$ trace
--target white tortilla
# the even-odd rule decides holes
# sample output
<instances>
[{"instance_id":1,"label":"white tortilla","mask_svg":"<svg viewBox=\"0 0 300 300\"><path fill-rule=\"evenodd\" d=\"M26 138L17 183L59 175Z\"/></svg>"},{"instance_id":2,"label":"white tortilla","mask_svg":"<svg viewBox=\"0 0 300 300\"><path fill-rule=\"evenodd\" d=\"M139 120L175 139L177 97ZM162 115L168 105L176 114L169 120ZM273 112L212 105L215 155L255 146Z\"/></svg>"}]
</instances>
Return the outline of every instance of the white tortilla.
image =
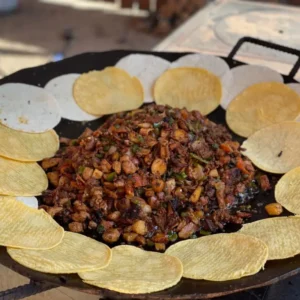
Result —
<instances>
[{"instance_id":1,"label":"white tortilla","mask_svg":"<svg viewBox=\"0 0 300 300\"><path fill-rule=\"evenodd\" d=\"M283 83L283 77L277 72L269 68L264 66L248 65L244 65L231 69L224 77L224 81L227 83L225 87L223 96L221 102L221 106L226 109L232 100L244 90L248 87L261 82L279 82Z\"/></svg>"},{"instance_id":2,"label":"white tortilla","mask_svg":"<svg viewBox=\"0 0 300 300\"><path fill-rule=\"evenodd\" d=\"M153 55L137 54L132 54L125 57L118 61L116 67L120 68L128 72L132 76L137 77L141 82L143 86L144 92L144 103L149 103L154 101L153 96L153 86L157 78L162 74L169 68L170 64L167 60L161 58Z\"/></svg>"},{"instance_id":3,"label":"white tortilla","mask_svg":"<svg viewBox=\"0 0 300 300\"><path fill-rule=\"evenodd\" d=\"M221 78L225 75L225 73L229 71L230 69L226 62L222 59L218 57L210 55L206 55L198 53L194 54L189 54L181 57L175 61L171 63L170 68L187 67L192 67L203 68Z\"/></svg>"},{"instance_id":4,"label":"white tortilla","mask_svg":"<svg viewBox=\"0 0 300 300\"><path fill-rule=\"evenodd\" d=\"M46 84L45 89L55 96L57 101L60 108L62 117L69 120L78 121L90 121L99 118L99 116L94 116L89 114L81 109L77 104L73 96L73 85L75 81L81 74L67 74L55 78L51 80Z\"/></svg>"},{"instance_id":5,"label":"white tortilla","mask_svg":"<svg viewBox=\"0 0 300 300\"><path fill-rule=\"evenodd\" d=\"M17 200L28 206L32 208L36 208L37 210L38 206L38 201L36 197L24 197L18 196L20 197L16 197L16 201Z\"/></svg>"},{"instance_id":6,"label":"white tortilla","mask_svg":"<svg viewBox=\"0 0 300 300\"><path fill-rule=\"evenodd\" d=\"M61 120L61 114L57 102L53 96L42 88L25 84L17 83L8 83L0 86L0 122L4 125L13 129L25 132L36 133L44 132L54 128Z\"/></svg>"}]
</instances>

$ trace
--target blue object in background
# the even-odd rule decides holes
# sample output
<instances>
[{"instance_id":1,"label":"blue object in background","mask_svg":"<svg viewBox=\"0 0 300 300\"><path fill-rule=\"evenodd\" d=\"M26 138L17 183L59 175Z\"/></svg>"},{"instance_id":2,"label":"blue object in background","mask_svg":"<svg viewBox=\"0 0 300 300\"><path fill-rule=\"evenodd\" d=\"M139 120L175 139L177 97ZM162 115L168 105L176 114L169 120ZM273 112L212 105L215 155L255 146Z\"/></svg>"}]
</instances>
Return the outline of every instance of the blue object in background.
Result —
<instances>
[{"instance_id":1,"label":"blue object in background","mask_svg":"<svg viewBox=\"0 0 300 300\"><path fill-rule=\"evenodd\" d=\"M0 13L9 13L15 10L18 6L19 1L17 0L0 0Z\"/></svg>"}]
</instances>

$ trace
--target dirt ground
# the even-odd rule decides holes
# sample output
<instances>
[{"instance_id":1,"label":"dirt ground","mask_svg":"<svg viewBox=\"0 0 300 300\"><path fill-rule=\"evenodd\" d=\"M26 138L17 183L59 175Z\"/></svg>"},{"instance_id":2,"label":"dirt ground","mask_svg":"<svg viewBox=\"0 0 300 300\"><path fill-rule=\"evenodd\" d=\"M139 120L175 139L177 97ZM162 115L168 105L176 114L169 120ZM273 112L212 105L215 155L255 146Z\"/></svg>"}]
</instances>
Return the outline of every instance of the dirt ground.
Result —
<instances>
[{"instance_id":1,"label":"dirt ground","mask_svg":"<svg viewBox=\"0 0 300 300\"><path fill-rule=\"evenodd\" d=\"M0 16L0 78L20 69L45 63L51 61L54 54L63 50L64 46L63 34L67 30L71 30L74 37L74 40L65 55L70 56L80 53L90 51L101 51L113 49L129 49L148 50L154 47L160 40L160 38L136 31L131 24L134 18L120 15L114 15L102 12L98 10L82 9L78 9L68 6L46 3L36 0L21 0L19 10L10 15ZM53 3L64 1L52 1Z\"/></svg>"}]
</instances>

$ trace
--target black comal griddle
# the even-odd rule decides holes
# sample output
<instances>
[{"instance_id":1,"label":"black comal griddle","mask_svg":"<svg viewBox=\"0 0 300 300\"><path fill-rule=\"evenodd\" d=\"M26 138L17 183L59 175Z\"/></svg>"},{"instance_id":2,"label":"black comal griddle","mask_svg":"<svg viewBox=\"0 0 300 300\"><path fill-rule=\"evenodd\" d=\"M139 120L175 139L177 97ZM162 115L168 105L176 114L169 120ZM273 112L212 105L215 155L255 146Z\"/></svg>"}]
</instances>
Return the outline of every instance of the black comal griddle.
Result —
<instances>
[{"instance_id":1,"label":"black comal griddle","mask_svg":"<svg viewBox=\"0 0 300 300\"><path fill-rule=\"evenodd\" d=\"M236 280L223 282L213 282L200 280L182 279L176 286L163 291L145 295L134 295L122 294L88 285L83 283L77 275L54 275L38 272L24 267L11 259L6 252L6 247L0 247L0 263L9 268L31 279L30 284L0 293L0 298L4 300L13 299L21 299L45 290L60 286L64 286L84 292L99 295L100 299L207 299L249 290L241 295L237 294L227 299L245 300L262 299L275 300L278 294L273 292L275 298L268 298L270 294L260 287L272 285L284 279L300 273L300 255L289 259L267 262L265 270L255 275ZM49 80L61 75L71 73L82 73L94 70L100 70L109 66L113 66L123 57L129 54L135 53L152 54L163 58L171 62L188 53L128 51L119 50L95 53L87 53L68 58L61 61L19 71L0 80L0 84L16 82L44 87ZM285 83L295 82L294 77L300 66L300 51L264 41L244 36L234 47L227 57L220 57L228 63L229 67L233 68L243 64L233 58L244 43L251 43L291 54L298 57L297 61L288 75L283 75ZM63 119L55 129L60 136L71 138L77 138L87 126L96 130L106 119L105 117L91 122L76 122ZM275 202L274 191L267 193L260 193L252 202L257 210L251 221L268 217L263 207L268 203ZM226 125L225 118L225 111L220 107L207 117L215 122ZM299 294L296 298L289 296L282 299L299 299L300 290L293 290L291 284L287 283L284 292L290 289ZM274 186L279 177L270 175ZM235 139L242 142L242 138L233 134ZM283 214L288 215L287 210Z\"/></svg>"}]
</instances>

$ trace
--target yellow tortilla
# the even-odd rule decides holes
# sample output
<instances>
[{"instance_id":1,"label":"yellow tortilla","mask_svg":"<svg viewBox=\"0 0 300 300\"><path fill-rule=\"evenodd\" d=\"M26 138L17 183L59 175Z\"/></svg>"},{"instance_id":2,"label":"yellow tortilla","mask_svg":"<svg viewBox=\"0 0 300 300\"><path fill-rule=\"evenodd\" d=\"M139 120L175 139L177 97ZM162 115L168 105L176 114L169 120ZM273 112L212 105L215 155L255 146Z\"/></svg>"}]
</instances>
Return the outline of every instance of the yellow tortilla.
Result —
<instances>
[{"instance_id":1,"label":"yellow tortilla","mask_svg":"<svg viewBox=\"0 0 300 300\"><path fill-rule=\"evenodd\" d=\"M12 258L19 263L24 266L37 271L48 273L59 274L63 273L68 274L99 269L107 266L111 259L111 251L109 247L104 244L80 234L70 232L66 232L60 244L53 248L46 250L38 250L22 249L8 248L7 251Z\"/></svg>"},{"instance_id":2,"label":"yellow tortilla","mask_svg":"<svg viewBox=\"0 0 300 300\"><path fill-rule=\"evenodd\" d=\"M88 113L94 115L102 115L115 113L135 109L142 105L144 96L143 88L140 82L136 77L132 77L125 71L115 67L109 67L101 71L92 71L81 75L75 82L73 88L73 96L79 106Z\"/></svg>"},{"instance_id":3,"label":"yellow tortilla","mask_svg":"<svg viewBox=\"0 0 300 300\"><path fill-rule=\"evenodd\" d=\"M154 86L154 97L157 104L167 105L178 108L186 108L189 110L199 110L204 116L215 110L219 106L222 96L222 86L219 78L205 69L199 68L185 67L183 68L179 68L169 69L159 77Z\"/></svg>"},{"instance_id":4,"label":"yellow tortilla","mask_svg":"<svg viewBox=\"0 0 300 300\"><path fill-rule=\"evenodd\" d=\"M266 243L269 249L269 253L268 260L283 259L287 258L292 257L300 253L300 217L277 217L275 218L270 218L261 220L251 223L243 225L242 230L241 228L240 233L248 235L259 238Z\"/></svg>"},{"instance_id":5,"label":"yellow tortilla","mask_svg":"<svg viewBox=\"0 0 300 300\"><path fill-rule=\"evenodd\" d=\"M264 82L255 84L247 88L236 97L229 105L226 112L226 121L231 130L237 134L244 137L248 137L255 132L272 124L287 121L294 121L300 113L300 97L294 90L280 82Z\"/></svg>"},{"instance_id":6,"label":"yellow tortilla","mask_svg":"<svg viewBox=\"0 0 300 300\"><path fill-rule=\"evenodd\" d=\"M4 195L15 196L36 196L40 194L47 189L48 185L48 180L46 175L44 171L37 163L27 162L20 162L0 157L0 194Z\"/></svg>"},{"instance_id":7,"label":"yellow tortilla","mask_svg":"<svg viewBox=\"0 0 300 300\"><path fill-rule=\"evenodd\" d=\"M286 122L278 124L274 124L254 133L242 144L242 148L247 150L242 153L246 156L259 168L270 173L281 174L285 173L296 167L300 166L300 123L296 122Z\"/></svg>"},{"instance_id":8,"label":"yellow tortilla","mask_svg":"<svg viewBox=\"0 0 300 300\"><path fill-rule=\"evenodd\" d=\"M166 250L166 254L179 258L183 265L183 277L194 279L202 279L212 281L224 281L236 279L255 274L261 270L264 266L268 256L268 249L265 243L258 239L241 234L233 233L235 234L219 234L183 241L175 244Z\"/></svg>"},{"instance_id":9,"label":"yellow tortilla","mask_svg":"<svg viewBox=\"0 0 300 300\"><path fill-rule=\"evenodd\" d=\"M59 138L54 130L47 131L43 133L27 133L11 129L5 126L0 124L0 156L20 161L39 161L45 158L48 158L53 156L59 148Z\"/></svg>"},{"instance_id":10,"label":"yellow tortilla","mask_svg":"<svg viewBox=\"0 0 300 300\"><path fill-rule=\"evenodd\" d=\"M177 284L182 276L182 264L177 258L155 252L145 251L136 247L123 245L125 246L118 246L112 249L112 259L109 265L105 268L100 270L89 272L82 272L78 274L86 283L118 292L131 294L148 293L164 290Z\"/></svg>"},{"instance_id":11,"label":"yellow tortilla","mask_svg":"<svg viewBox=\"0 0 300 300\"><path fill-rule=\"evenodd\" d=\"M0 246L7 246L16 248L37 249L48 249L57 246L63 238L64 234L63 228L56 223L52 217L43 210L39 210L29 207L21 202L16 200L14 197L1 197L0 202L1 207L0 214Z\"/></svg>"},{"instance_id":12,"label":"yellow tortilla","mask_svg":"<svg viewBox=\"0 0 300 300\"><path fill-rule=\"evenodd\" d=\"M300 215L300 166L283 175L278 182L275 187L275 200L279 203L289 211L295 214Z\"/></svg>"}]
</instances>

